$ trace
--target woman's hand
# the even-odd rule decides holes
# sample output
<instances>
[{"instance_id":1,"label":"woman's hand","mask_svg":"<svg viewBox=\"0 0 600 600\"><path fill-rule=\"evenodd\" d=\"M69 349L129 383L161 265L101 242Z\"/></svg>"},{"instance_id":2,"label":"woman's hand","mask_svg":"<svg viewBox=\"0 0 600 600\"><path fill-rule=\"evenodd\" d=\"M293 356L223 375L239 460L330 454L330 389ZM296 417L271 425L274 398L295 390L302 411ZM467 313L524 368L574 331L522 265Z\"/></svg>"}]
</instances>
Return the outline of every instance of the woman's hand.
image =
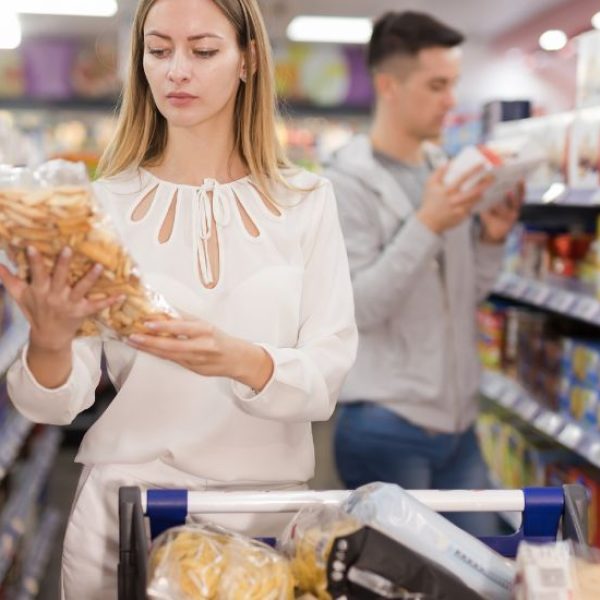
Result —
<instances>
[{"instance_id":1,"label":"woman's hand","mask_svg":"<svg viewBox=\"0 0 600 600\"><path fill-rule=\"evenodd\" d=\"M72 252L70 248L64 248L60 254L51 273L44 264L43 257L35 248L31 247L27 251L30 270L30 282L23 281L11 273L4 265L0 265L0 280L19 307L30 324L30 349L46 352L55 352L69 349L76 333L86 318L93 316L122 299L118 296L100 300L90 300L86 297L102 273L102 265L96 265L72 287L68 284L68 278Z\"/></svg>"},{"instance_id":2,"label":"woman's hand","mask_svg":"<svg viewBox=\"0 0 600 600\"><path fill-rule=\"evenodd\" d=\"M136 334L130 336L128 342L132 347L164 359L172 361L194 372L204 376L217 376L228 377L248 386L257 392L261 391L271 378L274 367L271 357L262 347L228 335L211 325L200 320L187 321L173 320L146 323L146 327L152 332L148 335ZM170 334L176 337L161 337L160 334Z\"/></svg>"}]
</instances>

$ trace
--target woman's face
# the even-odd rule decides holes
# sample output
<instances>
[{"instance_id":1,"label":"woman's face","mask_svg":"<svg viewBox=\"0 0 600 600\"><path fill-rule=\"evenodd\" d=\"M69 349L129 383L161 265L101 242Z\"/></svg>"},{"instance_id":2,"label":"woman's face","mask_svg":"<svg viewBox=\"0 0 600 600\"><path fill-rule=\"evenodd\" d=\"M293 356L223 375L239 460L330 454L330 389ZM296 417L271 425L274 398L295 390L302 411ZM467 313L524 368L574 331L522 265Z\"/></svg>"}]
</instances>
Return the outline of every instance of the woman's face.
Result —
<instances>
[{"instance_id":1,"label":"woman's face","mask_svg":"<svg viewBox=\"0 0 600 600\"><path fill-rule=\"evenodd\" d=\"M187 128L194 127L220 116L232 114L243 65L243 59L233 26L212 0L158 0L148 13L144 28L144 49L143 68L156 105L170 126Z\"/></svg>"}]
</instances>

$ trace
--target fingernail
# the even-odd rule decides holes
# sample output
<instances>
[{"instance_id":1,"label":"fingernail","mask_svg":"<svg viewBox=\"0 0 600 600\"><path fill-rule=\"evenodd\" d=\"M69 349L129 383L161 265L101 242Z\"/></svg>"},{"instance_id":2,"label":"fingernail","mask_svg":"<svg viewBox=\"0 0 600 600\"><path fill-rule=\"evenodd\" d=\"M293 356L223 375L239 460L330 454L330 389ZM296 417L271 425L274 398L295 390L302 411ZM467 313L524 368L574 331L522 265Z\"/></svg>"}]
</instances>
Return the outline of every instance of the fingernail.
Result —
<instances>
[{"instance_id":1,"label":"fingernail","mask_svg":"<svg viewBox=\"0 0 600 600\"><path fill-rule=\"evenodd\" d=\"M103 265L99 264L95 264L93 268L94 272L99 274L100 273L103 271Z\"/></svg>"},{"instance_id":2,"label":"fingernail","mask_svg":"<svg viewBox=\"0 0 600 600\"><path fill-rule=\"evenodd\" d=\"M141 335L137 334L133 334L128 337L130 342L135 343L142 342L144 338Z\"/></svg>"},{"instance_id":3,"label":"fingernail","mask_svg":"<svg viewBox=\"0 0 600 600\"><path fill-rule=\"evenodd\" d=\"M28 246L27 248L27 252L28 256L32 257L36 255L37 254L37 250L32 246Z\"/></svg>"},{"instance_id":4,"label":"fingernail","mask_svg":"<svg viewBox=\"0 0 600 600\"><path fill-rule=\"evenodd\" d=\"M61 253L63 258L70 258L72 254L72 252L71 248L67 246L68 247L64 247Z\"/></svg>"},{"instance_id":5,"label":"fingernail","mask_svg":"<svg viewBox=\"0 0 600 600\"><path fill-rule=\"evenodd\" d=\"M144 323L144 326L150 329L156 329L157 327L157 323L153 322L148 322Z\"/></svg>"}]
</instances>

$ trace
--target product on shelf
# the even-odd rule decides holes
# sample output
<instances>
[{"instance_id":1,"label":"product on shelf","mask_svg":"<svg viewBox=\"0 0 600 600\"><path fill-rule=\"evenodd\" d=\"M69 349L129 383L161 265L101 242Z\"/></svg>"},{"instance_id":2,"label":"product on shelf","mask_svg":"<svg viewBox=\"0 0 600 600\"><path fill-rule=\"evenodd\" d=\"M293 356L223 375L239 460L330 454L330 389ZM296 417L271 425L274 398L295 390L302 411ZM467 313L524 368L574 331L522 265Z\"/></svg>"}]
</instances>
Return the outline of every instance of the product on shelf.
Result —
<instances>
[{"instance_id":1,"label":"product on shelf","mask_svg":"<svg viewBox=\"0 0 600 600\"><path fill-rule=\"evenodd\" d=\"M113 296L123 296L123 300L101 312L97 319L85 321L80 335L99 335L101 327L120 336L127 336L134 332L145 331L145 321L174 318L175 313L162 298L143 284L132 259L119 240L107 217L95 205L83 164L51 160L33 173L27 170L7 168L0 170L0 245L17 264L19 276L24 279L28 276L29 264L25 251L31 245L41 253L47 266L52 267L62 249L67 246L72 249L73 254L70 266L69 281L73 285L97 263L105 268L87 298L101 299Z\"/></svg>"},{"instance_id":2,"label":"product on shelf","mask_svg":"<svg viewBox=\"0 0 600 600\"><path fill-rule=\"evenodd\" d=\"M569 131L574 118L573 112L500 123L493 129L493 141L522 137L526 137L544 151L545 159L535 171L531 173L527 180L528 187L541 193L545 191L552 185L558 183L563 185L567 181L568 147Z\"/></svg>"},{"instance_id":3,"label":"product on shelf","mask_svg":"<svg viewBox=\"0 0 600 600\"><path fill-rule=\"evenodd\" d=\"M511 232L507 241L503 268L505 272L513 273L525 279L561 283L581 292L594 294L600 298L600 263L598 256L600 246L598 228L593 233L585 231L578 227L564 227L542 230L529 226L520 225Z\"/></svg>"},{"instance_id":4,"label":"product on shelf","mask_svg":"<svg viewBox=\"0 0 600 600\"><path fill-rule=\"evenodd\" d=\"M600 110L587 110L577 114L570 131L568 184L572 189L586 189L595 191L600 184L599 170L600 166Z\"/></svg>"}]
</instances>

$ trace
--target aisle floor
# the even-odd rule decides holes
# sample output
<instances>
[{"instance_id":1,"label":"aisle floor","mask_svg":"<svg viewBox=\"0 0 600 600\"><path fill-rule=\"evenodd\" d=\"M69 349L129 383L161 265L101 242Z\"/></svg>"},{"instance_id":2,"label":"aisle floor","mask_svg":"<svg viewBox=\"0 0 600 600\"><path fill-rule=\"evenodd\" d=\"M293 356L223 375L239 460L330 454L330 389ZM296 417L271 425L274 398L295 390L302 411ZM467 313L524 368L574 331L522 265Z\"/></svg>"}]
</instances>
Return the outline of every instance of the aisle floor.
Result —
<instances>
[{"instance_id":1,"label":"aisle floor","mask_svg":"<svg viewBox=\"0 0 600 600\"><path fill-rule=\"evenodd\" d=\"M62 540L67 519L81 469L79 465L74 463L76 448L66 445L61 448L49 480L49 500L50 504L60 509L63 515L63 527L57 537L55 549L51 557L39 596L39 600L60 600L59 589ZM313 426L315 444L316 468L315 477L311 482L311 487L315 489L338 489L342 487L336 475L331 448L333 422L318 423Z\"/></svg>"}]
</instances>

